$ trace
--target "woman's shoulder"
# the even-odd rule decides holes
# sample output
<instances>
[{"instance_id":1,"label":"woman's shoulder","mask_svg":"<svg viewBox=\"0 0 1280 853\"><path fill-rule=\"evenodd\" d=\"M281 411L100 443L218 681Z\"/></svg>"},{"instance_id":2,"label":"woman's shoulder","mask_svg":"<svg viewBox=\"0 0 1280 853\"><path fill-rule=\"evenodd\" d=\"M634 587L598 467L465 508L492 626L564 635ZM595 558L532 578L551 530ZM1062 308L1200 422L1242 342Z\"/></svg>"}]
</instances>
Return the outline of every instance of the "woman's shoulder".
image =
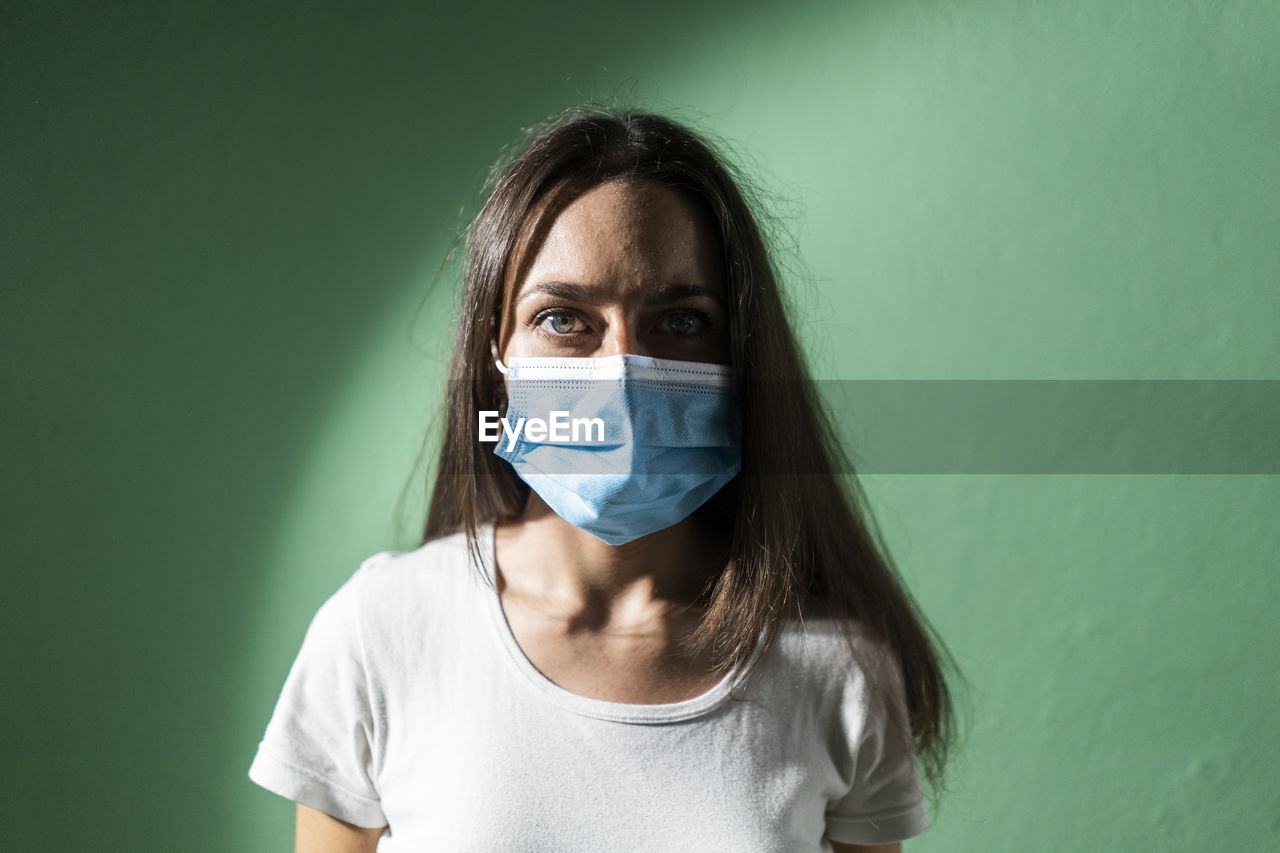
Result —
<instances>
[{"instance_id":1,"label":"woman's shoulder","mask_svg":"<svg viewBox=\"0 0 1280 853\"><path fill-rule=\"evenodd\" d=\"M859 620L834 613L822 599L809 595L802 599L796 608L782 624L781 635L790 637L795 641L827 649L840 647L858 650L879 648L883 646L872 629Z\"/></svg>"},{"instance_id":2,"label":"woman's shoulder","mask_svg":"<svg viewBox=\"0 0 1280 853\"><path fill-rule=\"evenodd\" d=\"M309 659L358 661L372 680L382 684L393 683L410 659L418 659L426 652L454 647L459 636L472 631L484 606L485 573L476 570L467 538L461 533L432 540L410 551L384 551L366 559L347 581L320 606L308 629L303 651ZM416 654L408 655L406 643L412 644Z\"/></svg>"},{"instance_id":3,"label":"woman's shoulder","mask_svg":"<svg viewBox=\"0 0 1280 853\"><path fill-rule=\"evenodd\" d=\"M809 708L825 719L841 721L839 725L851 742L859 742L872 721L885 721L887 712L898 715L904 703L897 651L868 625L858 620L832 615L818 602L785 622L779 633L771 668L780 675L779 681L798 694L803 694Z\"/></svg>"},{"instance_id":4,"label":"woman's shoulder","mask_svg":"<svg viewBox=\"0 0 1280 853\"><path fill-rule=\"evenodd\" d=\"M375 621L390 616L393 610L402 615L407 611L447 611L457 605L460 598L474 593L476 585L484 582L483 569L477 571L476 561L479 557L470 549L466 535L460 532L431 540L412 550L380 552L364 560L349 580L334 596L349 598L349 603L362 617L361 622Z\"/></svg>"},{"instance_id":5,"label":"woman's shoulder","mask_svg":"<svg viewBox=\"0 0 1280 853\"><path fill-rule=\"evenodd\" d=\"M782 623L776 642L777 656L789 671L806 673L809 677L833 685L859 686L869 681L876 681L895 660L893 652L868 626L857 620L832 614L820 599L809 598L802 602L796 613Z\"/></svg>"},{"instance_id":6,"label":"woman's shoulder","mask_svg":"<svg viewBox=\"0 0 1280 853\"><path fill-rule=\"evenodd\" d=\"M465 568L471 556L465 532L458 532L426 541L412 550L389 550L376 553L362 562L355 574L363 580L374 582L394 577L426 575L437 577L450 573L459 568Z\"/></svg>"}]
</instances>

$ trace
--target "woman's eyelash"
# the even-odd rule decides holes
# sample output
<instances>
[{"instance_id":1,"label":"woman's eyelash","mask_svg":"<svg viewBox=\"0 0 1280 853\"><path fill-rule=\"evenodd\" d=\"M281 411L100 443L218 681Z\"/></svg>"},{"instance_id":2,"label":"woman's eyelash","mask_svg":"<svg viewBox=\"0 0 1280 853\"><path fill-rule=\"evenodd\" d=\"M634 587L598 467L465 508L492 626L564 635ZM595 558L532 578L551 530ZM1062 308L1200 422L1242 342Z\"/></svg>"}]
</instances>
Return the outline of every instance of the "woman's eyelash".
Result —
<instances>
[{"instance_id":1,"label":"woman's eyelash","mask_svg":"<svg viewBox=\"0 0 1280 853\"><path fill-rule=\"evenodd\" d=\"M560 308L547 308L537 313L528 321L527 325L531 328L536 330L542 328L546 320L555 317L567 317L572 318L576 322L586 322L579 312L570 309Z\"/></svg>"},{"instance_id":2,"label":"woman's eyelash","mask_svg":"<svg viewBox=\"0 0 1280 853\"><path fill-rule=\"evenodd\" d=\"M663 312L658 322L666 321L671 318L686 315L696 318L700 327L696 332L689 333L689 336L699 336L706 333L715 326L715 322L707 312L693 307L674 307ZM528 320L526 325L533 330L541 330L548 319L556 317L572 318L575 323L587 324L586 320L577 309L551 307L539 311ZM557 333L556 337L567 337L582 332L576 331L567 333Z\"/></svg>"}]
</instances>

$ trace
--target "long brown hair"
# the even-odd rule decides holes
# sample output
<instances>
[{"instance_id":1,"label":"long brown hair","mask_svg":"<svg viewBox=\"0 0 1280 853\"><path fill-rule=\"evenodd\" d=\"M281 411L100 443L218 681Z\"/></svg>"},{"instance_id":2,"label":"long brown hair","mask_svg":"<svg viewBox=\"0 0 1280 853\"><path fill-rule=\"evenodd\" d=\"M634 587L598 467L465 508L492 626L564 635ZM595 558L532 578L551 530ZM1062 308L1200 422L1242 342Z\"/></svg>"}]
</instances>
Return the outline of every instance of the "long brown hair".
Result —
<instances>
[{"instance_id":1,"label":"long brown hair","mask_svg":"<svg viewBox=\"0 0 1280 853\"><path fill-rule=\"evenodd\" d=\"M728 559L708 590L706 611L694 643L713 649L723 668L746 664L762 636L771 645L785 616L797 614L804 600L819 599L830 613L848 623L857 621L894 654L906 696L906 721L927 778L938 790L952 729L952 706L943 667L950 659L902 584L879 537L848 458L809 378L779 291L774 260L743 189L751 185L701 137L680 124L651 113L594 107L573 109L529 130L525 139L495 166L486 185L487 201L468 228L462 317L452 357L445 426L423 541L465 530L475 554L479 526L521 512L529 491L510 465L477 440L476 411L500 409L500 381L492 366L490 343L502 321L530 245L558 209L587 189L607 181L653 181L685 192L708 210L717 228L725 273L731 361L741 382L742 472L699 512L723 525L728 541ZM885 679L871 672L872 687Z\"/></svg>"}]
</instances>

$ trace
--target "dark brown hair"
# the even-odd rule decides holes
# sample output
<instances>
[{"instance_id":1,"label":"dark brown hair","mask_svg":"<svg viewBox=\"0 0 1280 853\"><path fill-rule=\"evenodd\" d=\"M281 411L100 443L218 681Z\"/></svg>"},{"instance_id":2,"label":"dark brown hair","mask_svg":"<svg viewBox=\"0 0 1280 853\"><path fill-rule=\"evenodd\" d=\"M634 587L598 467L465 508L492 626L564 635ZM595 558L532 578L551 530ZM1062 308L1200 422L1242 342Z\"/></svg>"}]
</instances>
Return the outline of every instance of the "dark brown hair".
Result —
<instances>
[{"instance_id":1,"label":"dark brown hair","mask_svg":"<svg viewBox=\"0 0 1280 853\"><path fill-rule=\"evenodd\" d=\"M722 253L732 364L741 382L742 472L699 512L723 525L730 556L708 590L706 611L694 643L713 649L723 668L746 664L762 636L771 645L783 620L814 599L844 623L858 622L894 654L906 695L908 726L927 777L937 791L951 735L952 707L943 667L950 661L898 577L877 532L850 463L811 383L779 292L775 262L743 190L751 185L700 136L674 121L649 113L593 107L573 109L529 130L525 141L495 166L486 185L489 198L468 228L462 318L452 358L445 427L425 531L426 540L465 530L475 554L479 526L521 512L529 491L510 465L477 440L475 412L500 408L500 385L493 370L490 343L506 312L527 246L565 204L589 188L607 181L652 181L682 191L705 206L716 226ZM869 671L873 689L887 677Z\"/></svg>"}]
</instances>

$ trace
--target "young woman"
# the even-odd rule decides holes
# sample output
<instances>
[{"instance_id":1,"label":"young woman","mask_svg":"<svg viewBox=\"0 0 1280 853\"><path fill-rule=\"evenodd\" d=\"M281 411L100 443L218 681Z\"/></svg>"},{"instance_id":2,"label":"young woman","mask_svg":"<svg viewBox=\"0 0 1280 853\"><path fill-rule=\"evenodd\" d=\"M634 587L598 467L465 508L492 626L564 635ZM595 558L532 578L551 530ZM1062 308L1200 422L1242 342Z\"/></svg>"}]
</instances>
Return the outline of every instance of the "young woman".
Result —
<instances>
[{"instance_id":1,"label":"young woman","mask_svg":"<svg viewBox=\"0 0 1280 853\"><path fill-rule=\"evenodd\" d=\"M463 313L454 353L445 432L423 544L416 552L374 556L316 614L251 769L254 781L297 802L297 851L745 851L894 850L928 825L917 765L937 784L945 757L950 710L939 650L875 537L843 454L808 381L765 242L730 168L687 128L653 114L576 110L550 121L492 180L492 193L469 230Z\"/></svg>"}]
</instances>

